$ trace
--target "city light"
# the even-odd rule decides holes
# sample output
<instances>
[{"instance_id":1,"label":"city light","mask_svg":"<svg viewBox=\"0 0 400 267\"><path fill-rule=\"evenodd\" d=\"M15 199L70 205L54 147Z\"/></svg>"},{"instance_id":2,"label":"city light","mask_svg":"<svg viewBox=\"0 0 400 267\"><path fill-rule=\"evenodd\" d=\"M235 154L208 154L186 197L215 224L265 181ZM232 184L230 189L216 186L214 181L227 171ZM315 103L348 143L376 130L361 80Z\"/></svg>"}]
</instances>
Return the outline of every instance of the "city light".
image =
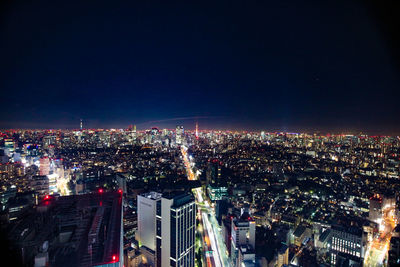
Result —
<instances>
[{"instance_id":1,"label":"city light","mask_svg":"<svg viewBox=\"0 0 400 267\"><path fill-rule=\"evenodd\" d=\"M0 172L7 187L2 193L3 201L10 199L9 222L25 221L20 211L32 207L43 214L50 213L68 197L83 196L82 202L88 196L96 197L91 203L96 206L90 213L90 235L95 243L100 216L107 211L111 202L123 206L124 241L139 255L143 241L139 240L138 246L133 246L139 228L142 208L137 209L141 202L132 201L135 195L140 198L148 190L177 197L183 192L192 192L193 202L197 205L194 248L195 262L210 266L234 266L244 258L249 259L247 263L254 264L256 257L254 248L284 243L286 247L272 247L278 261L300 265L303 259L309 257L309 251L316 251L315 262L327 264L334 264L347 259L369 266L379 266L395 260L388 255L394 255L390 245L399 218L397 193L400 188L392 179L398 179L400 173L394 171L400 164L400 155L396 150L400 145L400 140L394 137L372 138L365 136L317 135L258 132L199 131L197 139L194 131L178 129L181 144L176 143L176 130L155 130L133 132L133 128L126 130L88 130L64 132L65 139L59 139L62 144L48 147L58 155L52 157L35 154L44 146L37 140L39 150L30 155L22 153L20 162L11 161L1 166ZM384 153L368 153L372 147L389 150ZM48 144L55 139L47 132L42 134ZM154 214L154 230L157 220L163 218L162 213ZM35 191L32 198L19 198L19 194L30 194ZM155 203L146 213L160 211ZM254 237L263 234L268 245ZM26 163L43 162L39 166L22 164L22 158ZM291 250L293 258L286 257L285 249ZM118 201L109 202L108 196L118 197ZM114 263L120 260L116 254L111 256ZM96 149L84 142L100 147ZM384 193L380 188L387 188Z\"/></svg>"}]
</instances>

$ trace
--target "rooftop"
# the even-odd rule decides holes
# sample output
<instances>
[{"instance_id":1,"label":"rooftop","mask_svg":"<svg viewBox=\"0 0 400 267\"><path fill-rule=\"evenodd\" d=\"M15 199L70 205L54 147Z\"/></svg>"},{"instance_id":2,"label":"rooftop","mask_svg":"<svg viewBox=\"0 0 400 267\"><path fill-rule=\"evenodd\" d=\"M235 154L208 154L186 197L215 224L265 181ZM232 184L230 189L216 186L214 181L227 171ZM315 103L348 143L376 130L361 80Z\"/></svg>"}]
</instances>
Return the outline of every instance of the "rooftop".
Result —
<instances>
[{"instance_id":1,"label":"rooftop","mask_svg":"<svg viewBox=\"0 0 400 267\"><path fill-rule=\"evenodd\" d=\"M173 200L173 205L174 207L178 207L189 203L194 201L194 198L192 194L186 192L178 191L175 191L171 192L163 194L163 198Z\"/></svg>"},{"instance_id":2,"label":"rooftop","mask_svg":"<svg viewBox=\"0 0 400 267\"><path fill-rule=\"evenodd\" d=\"M152 192L143 193L142 196L150 199L155 200L160 199L162 196L162 194L157 192L152 191Z\"/></svg>"}]
</instances>

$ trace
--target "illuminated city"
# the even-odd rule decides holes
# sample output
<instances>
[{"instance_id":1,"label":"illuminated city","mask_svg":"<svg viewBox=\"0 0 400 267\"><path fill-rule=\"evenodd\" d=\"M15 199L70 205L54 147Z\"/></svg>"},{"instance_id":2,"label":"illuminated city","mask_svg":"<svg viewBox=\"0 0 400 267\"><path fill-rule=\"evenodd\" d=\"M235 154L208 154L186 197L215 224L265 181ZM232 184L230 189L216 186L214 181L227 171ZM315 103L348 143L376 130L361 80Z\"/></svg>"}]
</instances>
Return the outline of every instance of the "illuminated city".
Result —
<instances>
[{"instance_id":1,"label":"illuminated city","mask_svg":"<svg viewBox=\"0 0 400 267\"><path fill-rule=\"evenodd\" d=\"M333 265L349 261L355 266L387 266L396 256L396 243L400 234L399 192L400 138L396 136L342 135L314 135L297 133L214 131L202 130L196 127L189 131L180 126L175 129L163 129L137 130L133 127L125 129L39 130L8 130L2 132L3 152L1 168L3 225L8 225L10 236L25 236L30 227L16 227L35 215L38 209L49 203L68 200L73 195L95 195L121 191L123 195L123 246L118 258L124 258L126 266L157 265L157 247L145 247L147 235L156 233L146 230L148 223L138 228L141 216L137 206L137 197L150 191L158 193L152 197L155 201L169 199L171 190L193 195L196 207L196 225L193 260L196 266L263 266L263 264L303 266L309 263ZM56 263L51 256L57 249L51 246L55 241L47 240L50 245L46 258L50 265ZM40 262L43 253L25 255L24 261ZM41 246L42 238L27 235L31 243Z\"/></svg>"},{"instance_id":2,"label":"illuminated city","mask_svg":"<svg viewBox=\"0 0 400 267\"><path fill-rule=\"evenodd\" d=\"M0 247L1 266L54 267L400 267L400 0L299 1L293 0L185 2L121 1L6 1L1 4L0 37Z\"/></svg>"}]
</instances>

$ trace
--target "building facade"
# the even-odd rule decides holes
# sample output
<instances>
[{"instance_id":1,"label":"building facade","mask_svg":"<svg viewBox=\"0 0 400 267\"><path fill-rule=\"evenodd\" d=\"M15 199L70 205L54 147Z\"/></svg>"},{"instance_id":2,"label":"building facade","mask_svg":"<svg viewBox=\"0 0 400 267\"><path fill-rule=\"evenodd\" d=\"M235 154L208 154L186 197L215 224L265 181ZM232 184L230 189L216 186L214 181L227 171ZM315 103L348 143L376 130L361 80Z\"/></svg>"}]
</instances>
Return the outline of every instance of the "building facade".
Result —
<instances>
[{"instance_id":1,"label":"building facade","mask_svg":"<svg viewBox=\"0 0 400 267\"><path fill-rule=\"evenodd\" d=\"M334 266L339 265L343 262L348 261L350 264L350 266L362 266L363 260L365 255L366 245L366 235L361 228L355 227L347 227L339 225L333 225L331 231L331 235L332 235L330 247L331 249L331 264Z\"/></svg>"},{"instance_id":2,"label":"building facade","mask_svg":"<svg viewBox=\"0 0 400 267\"><path fill-rule=\"evenodd\" d=\"M146 262L151 266L171 266L175 267L184 266L193 267L195 260L195 237L196 215L196 207L194 198L191 194L185 193L173 193L160 195L160 193L151 192L138 196L138 232L137 236L142 251L145 247L146 253Z\"/></svg>"},{"instance_id":3,"label":"building facade","mask_svg":"<svg viewBox=\"0 0 400 267\"><path fill-rule=\"evenodd\" d=\"M179 145L183 144L183 140L184 130L183 126L177 126L176 129L176 144Z\"/></svg>"},{"instance_id":4,"label":"building facade","mask_svg":"<svg viewBox=\"0 0 400 267\"><path fill-rule=\"evenodd\" d=\"M246 246L250 249L255 249L255 234L256 226L255 221L251 218L243 218L243 217L239 219L234 218L232 222L231 235L231 258L234 264L237 262L237 261L240 246Z\"/></svg>"}]
</instances>

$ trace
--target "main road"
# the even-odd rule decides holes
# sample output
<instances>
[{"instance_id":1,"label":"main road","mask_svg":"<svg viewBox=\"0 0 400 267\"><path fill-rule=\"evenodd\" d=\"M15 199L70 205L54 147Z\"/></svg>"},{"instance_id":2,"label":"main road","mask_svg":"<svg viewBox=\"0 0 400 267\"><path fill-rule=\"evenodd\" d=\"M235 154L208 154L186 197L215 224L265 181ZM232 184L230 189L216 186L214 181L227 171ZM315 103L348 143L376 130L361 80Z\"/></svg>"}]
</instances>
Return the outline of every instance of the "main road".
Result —
<instances>
[{"instance_id":1,"label":"main road","mask_svg":"<svg viewBox=\"0 0 400 267\"><path fill-rule=\"evenodd\" d=\"M202 231L202 240L204 255L206 262L207 267L230 267L229 262L228 255L226 251L226 247L222 240L220 229L216 220L213 209L210 205L208 201L203 199L203 190L199 188L194 189L196 201L199 207L200 219ZM188 154L186 146L181 146L181 153L183 158L183 162L188 176L188 180L197 180L197 175L193 172L192 163Z\"/></svg>"},{"instance_id":2,"label":"main road","mask_svg":"<svg viewBox=\"0 0 400 267\"><path fill-rule=\"evenodd\" d=\"M394 214L394 207L390 206L384 209L382 221L379 226L379 236L375 237L372 241L369 242L366 252L364 264L366 266L376 267L385 265L385 260L387 257L388 252L393 229L395 228L397 222L396 222Z\"/></svg>"}]
</instances>

